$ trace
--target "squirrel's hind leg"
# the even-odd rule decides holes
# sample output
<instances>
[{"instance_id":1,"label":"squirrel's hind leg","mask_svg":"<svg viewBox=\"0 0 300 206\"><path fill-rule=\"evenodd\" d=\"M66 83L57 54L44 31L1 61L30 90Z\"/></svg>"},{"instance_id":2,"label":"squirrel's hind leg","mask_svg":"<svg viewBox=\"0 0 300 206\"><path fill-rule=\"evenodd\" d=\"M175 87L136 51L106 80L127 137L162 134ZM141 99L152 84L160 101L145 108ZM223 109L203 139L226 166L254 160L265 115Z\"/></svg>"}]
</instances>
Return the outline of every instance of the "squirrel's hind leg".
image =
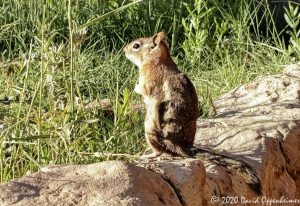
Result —
<instances>
[{"instance_id":1,"label":"squirrel's hind leg","mask_svg":"<svg viewBox=\"0 0 300 206\"><path fill-rule=\"evenodd\" d=\"M146 138L146 140L151 149L152 149L153 153L148 154L144 155L141 156L141 158L147 159L151 159L159 157L163 153L163 149L161 145L159 144L157 140L159 140L156 138L160 138L155 134L146 132L145 136Z\"/></svg>"},{"instance_id":2,"label":"squirrel's hind leg","mask_svg":"<svg viewBox=\"0 0 300 206\"><path fill-rule=\"evenodd\" d=\"M164 139L163 141L164 147L165 145L166 151L164 152L171 154L182 157L187 157L185 158L191 157L190 152L188 147L186 148L184 148L178 144L177 144L169 139Z\"/></svg>"}]
</instances>

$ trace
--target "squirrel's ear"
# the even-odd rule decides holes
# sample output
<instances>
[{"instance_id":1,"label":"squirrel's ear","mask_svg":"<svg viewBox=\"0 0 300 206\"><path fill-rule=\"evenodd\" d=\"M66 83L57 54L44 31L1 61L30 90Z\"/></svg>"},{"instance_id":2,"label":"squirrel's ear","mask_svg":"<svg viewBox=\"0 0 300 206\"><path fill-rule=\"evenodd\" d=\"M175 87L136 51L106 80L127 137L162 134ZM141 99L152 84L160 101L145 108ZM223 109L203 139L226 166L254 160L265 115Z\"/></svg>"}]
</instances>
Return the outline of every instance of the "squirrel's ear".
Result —
<instances>
[{"instance_id":1,"label":"squirrel's ear","mask_svg":"<svg viewBox=\"0 0 300 206\"><path fill-rule=\"evenodd\" d=\"M160 44L162 42L164 42L167 47L168 47L167 34L164 32L159 32L159 33L154 35L152 38L153 44L156 46Z\"/></svg>"}]
</instances>

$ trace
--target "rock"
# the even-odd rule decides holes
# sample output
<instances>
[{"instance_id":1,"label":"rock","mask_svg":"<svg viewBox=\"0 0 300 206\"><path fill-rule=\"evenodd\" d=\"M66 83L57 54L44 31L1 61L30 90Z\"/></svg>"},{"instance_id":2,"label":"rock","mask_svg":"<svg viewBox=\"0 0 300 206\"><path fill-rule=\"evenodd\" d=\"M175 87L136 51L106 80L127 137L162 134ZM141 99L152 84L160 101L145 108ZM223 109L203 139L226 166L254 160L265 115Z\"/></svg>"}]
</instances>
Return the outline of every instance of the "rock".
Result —
<instances>
[{"instance_id":1,"label":"rock","mask_svg":"<svg viewBox=\"0 0 300 206\"><path fill-rule=\"evenodd\" d=\"M300 152L300 64L289 65L284 71L283 74L273 75L262 77L251 83L240 86L219 98L215 102L217 116L210 119L202 119L198 121L198 128L196 136L196 144L200 147L206 147L248 163L259 176L262 184L263 191L263 196L270 198L275 198L280 199L280 197L300 199L300 160L299 156ZM207 174L209 185L214 185L219 194L230 194L234 196L249 196L247 191L240 191L247 187L231 184L230 188L224 187L224 182L231 182L237 176L227 175L221 175L224 169L217 165L211 166L210 162L204 162ZM206 198L215 195L210 188L211 195Z\"/></svg>"},{"instance_id":2,"label":"rock","mask_svg":"<svg viewBox=\"0 0 300 206\"><path fill-rule=\"evenodd\" d=\"M172 187L157 174L141 167L136 166L116 161L112 161L88 165L78 165L58 166L50 167L39 172L22 178L18 180L13 180L9 183L0 185L0 205L29 205L33 206L46 205L92 205L103 206L152 205L172 205L176 206L181 204L177 196Z\"/></svg>"},{"instance_id":3,"label":"rock","mask_svg":"<svg viewBox=\"0 0 300 206\"><path fill-rule=\"evenodd\" d=\"M261 77L255 81L236 88L215 101L217 115L213 118L199 120L195 146L204 148L222 155L215 156L211 153L207 156L203 156L199 159L183 158L131 164L118 161L113 161L87 165L76 165L52 166L41 171L0 185L0 205L91 205L110 206L119 205L123 206L172 205L198 206L215 205L272 205L266 200L280 201L295 200L291 203L281 202L281 205L300 205L300 64L294 64L287 67L282 74ZM254 177L258 179L261 186L261 195L259 189L250 184ZM242 162L247 163L247 167L243 164L234 164ZM216 157L213 162L210 157Z\"/></svg>"},{"instance_id":4,"label":"rock","mask_svg":"<svg viewBox=\"0 0 300 206\"><path fill-rule=\"evenodd\" d=\"M150 170L155 172L165 179L173 188L176 192L179 199L182 205L191 206L199 206L204 205L203 202L204 200L202 195L198 195L202 193L206 179L205 170L203 163L199 160L191 159L180 159L179 160L165 161L154 162L150 164L141 163L140 165Z\"/></svg>"}]
</instances>

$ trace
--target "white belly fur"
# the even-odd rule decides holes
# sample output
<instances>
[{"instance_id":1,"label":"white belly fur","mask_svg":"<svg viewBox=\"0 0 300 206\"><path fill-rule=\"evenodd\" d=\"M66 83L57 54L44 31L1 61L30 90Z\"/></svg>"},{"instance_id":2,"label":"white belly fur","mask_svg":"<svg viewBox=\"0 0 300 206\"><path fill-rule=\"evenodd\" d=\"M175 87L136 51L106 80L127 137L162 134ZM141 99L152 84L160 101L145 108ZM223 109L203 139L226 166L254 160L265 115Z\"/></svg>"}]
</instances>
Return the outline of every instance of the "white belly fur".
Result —
<instances>
[{"instance_id":1,"label":"white belly fur","mask_svg":"<svg viewBox=\"0 0 300 206\"><path fill-rule=\"evenodd\" d=\"M146 104L147 112L146 118L145 121L145 129L146 131L150 131L154 128L156 128L156 124L159 122L156 122L158 118L157 116L158 114L158 101L155 99L150 97L144 96L144 103Z\"/></svg>"}]
</instances>

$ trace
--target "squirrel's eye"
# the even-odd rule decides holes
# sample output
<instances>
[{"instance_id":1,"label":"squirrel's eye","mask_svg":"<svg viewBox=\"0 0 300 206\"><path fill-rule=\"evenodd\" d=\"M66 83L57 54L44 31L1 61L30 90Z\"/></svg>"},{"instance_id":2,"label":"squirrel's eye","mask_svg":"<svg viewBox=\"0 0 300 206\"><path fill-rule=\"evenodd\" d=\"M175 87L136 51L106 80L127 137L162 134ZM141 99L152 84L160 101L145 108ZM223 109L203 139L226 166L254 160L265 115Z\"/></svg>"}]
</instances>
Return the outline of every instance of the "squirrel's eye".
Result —
<instances>
[{"instance_id":1,"label":"squirrel's eye","mask_svg":"<svg viewBox=\"0 0 300 206\"><path fill-rule=\"evenodd\" d=\"M134 43L132 48L134 49L138 49L140 46L140 44L138 43Z\"/></svg>"}]
</instances>

